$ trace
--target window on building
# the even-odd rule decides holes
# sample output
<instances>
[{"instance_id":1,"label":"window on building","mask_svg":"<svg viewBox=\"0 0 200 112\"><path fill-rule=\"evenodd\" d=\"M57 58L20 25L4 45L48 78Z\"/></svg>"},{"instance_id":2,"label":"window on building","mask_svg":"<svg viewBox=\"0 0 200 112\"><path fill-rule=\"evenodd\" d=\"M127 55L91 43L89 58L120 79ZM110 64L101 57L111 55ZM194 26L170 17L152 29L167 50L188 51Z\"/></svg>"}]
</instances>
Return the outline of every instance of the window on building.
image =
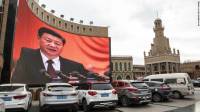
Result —
<instances>
[{"instance_id":1,"label":"window on building","mask_svg":"<svg viewBox=\"0 0 200 112\"><path fill-rule=\"evenodd\" d=\"M110 67L111 71L113 71L113 64L112 61Z\"/></svg>"},{"instance_id":2,"label":"window on building","mask_svg":"<svg viewBox=\"0 0 200 112\"><path fill-rule=\"evenodd\" d=\"M126 72L127 70L127 63L124 63L124 68Z\"/></svg>"},{"instance_id":3,"label":"window on building","mask_svg":"<svg viewBox=\"0 0 200 112\"><path fill-rule=\"evenodd\" d=\"M165 69L165 65L162 65L161 68L163 72Z\"/></svg>"},{"instance_id":4,"label":"window on building","mask_svg":"<svg viewBox=\"0 0 200 112\"><path fill-rule=\"evenodd\" d=\"M118 63L115 63L115 70L118 71Z\"/></svg>"},{"instance_id":5,"label":"window on building","mask_svg":"<svg viewBox=\"0 0 200 112\"><path fill-rule=\"evenodd\" d=\"M67 29L67 23L65 23L65 29Z\"/></svg>"},{"instance_id":6,"label":"window on building","mask_svg":"<svg viewBox=\"0 0 200 112\"><path fill-rule=\"evenodd\" d=\"M34 3L32 1L31 5L31 9L35 8L34 7Z\"/></svg>"},{"instance_id":7,"label":"window on building","mask_svg":"<svg viewBox=\"0 0 200 112\"><path fill-rule=\"evenodd\" d=\"M77 26L77 32L79 32L79 26Z\"/></svg>"},{"instance_id":8,"label":"window on building","mask_svg":"<svg viewBox=\"0 0 200 112\"><path fill-rule=\"evenodd\" d=\"M200 70L200 66L199 65L195 65L195 70Z\"/></svg>"},{"instance_id":9,"label":"window on building","mask_svg":"<svg viewBox=\"0 0 200 112\"><path fill-rule=\"evenodd\" d=\"M47 17L47 22L51 21L50 20L48 14Z\"/></svg>"},{"instance_id":10,"label":"window on building","mask_svg":"<svg viewBox=\"0 0 200 112\"><path fill-rule=\"evenodd\" d=\"M123 77L119 76L118 75L117 80L121 80L122 78Z\"/></svg>"},{"instance_id":11,"label":"window on building","mask_svg":"<svg viewBox=\"0 0 200 112\"><path fill-rule=\"evenodd\" d=\"M129 75L125 77L127 78L125 79L130 80L131 79Z\"/></svg>"},{"instance_id":12,"label":"window on building","mask_svg":"<svg viewBox=\"0 0 200 112\"><path fill-rule=\"evenodd\" d=\"M41 11L41 17L43 20L44 15L43 11L42 13Z\"/></svg>"},{"instance_id":13,"label":"window on building","mask_svg":"<svg viewBox=\"0 0 200 112\"><path fill-rule=\"evenodd\" d=\"M59 21L59 27L61 27L61 21Z\"/></svg>"},{"instance_id":14,"label":"window on building","mask_svg":"<svg viewBox=\"0 0 200 112\"><path fill-rule=\"evenodd\" d=\"M71 25L71 31L73 31L73 25Z\"/></svg>"},{"instance_id":15,"label":"window on building","mask_svg":"<svg viewBox=\"0 0 200 112\"><path fill-rule=\"evenodd\" d=\"M119 67L120 65L120 71L122 71L122 64L121 61Z\"/></svg>"},{"instance_id":16,"label":"window on building","mask_svg":"<svg viewBox=\"0 0 200 112\"><path fill-rule=\"evenodd\" d=\"M131 71L131 63L128 63L128 70Z\"/></svg>"},{"instance_id":17,"label":"window on building","mask_svg":"<svg viewBox=\"0 0 200 112\"><path fill-rule=\"evenodd\" d=\"M53 24L56 24L55 18L53 18Z\"/></svg>"},{"instance_id":18,"label":"window on building","mask_svg":"<svg viewBox=\"0 0 200 112\"><path fill-rule=\"evenodd\" d=\"M85 30L87 29L83 28L83 32L85 32Z\"/></svg>"},{"instance_id":19,"label":"window on building","mask_svg":"<svg viewBox=\"0 0 200 112\"><path fill-rule=\"evenodd\" d=\"M38 15L39 10L40 9L36 8L36 14Z\"/></svg>"},{"instance_id":20,"label":"window on building","mask_svg":"<svg viewBox=\"0 0 200 112\"><path fill-rule=\"evenodd\" d=\"M154 71L158 71L158 69L157 65L154 65Z\"/></svg>"},{"instance_id":21,"label":"window on building","mask_svg":"<svg viewBox=\"0 0 200 112\"><path fill-rule=\"evenodd\" d=\"M92 32L92 28L89 28L89 31Z\"/></svg>"}]
</instances>

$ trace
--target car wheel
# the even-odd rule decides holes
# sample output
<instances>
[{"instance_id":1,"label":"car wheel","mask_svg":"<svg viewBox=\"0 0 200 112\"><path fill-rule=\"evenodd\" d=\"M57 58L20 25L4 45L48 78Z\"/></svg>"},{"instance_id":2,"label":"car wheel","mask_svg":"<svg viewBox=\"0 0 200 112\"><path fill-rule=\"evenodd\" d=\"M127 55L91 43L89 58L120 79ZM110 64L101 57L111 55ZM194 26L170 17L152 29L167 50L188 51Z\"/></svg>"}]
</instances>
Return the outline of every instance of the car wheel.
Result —
<instances>
[{"instance_id":1,"label":"car wheel","mask_svg":"<svg viewBox=\"0 0 200 112\"><path fill-rule=\"evenodd\" d=\"M78 110L78 105L74 105L73 108L72 107L70 112L77 112Z\"/></svg>"},{"instance_id":2,"label":"car wheel","mask_svg":"<svg viewBox=\"0 0 200 112\"><path fill-rule=\"evenodd\" d=\"M123 107L127 107L129 104L128 98L126 96L122 96L120 100L121 104Z\"/></svg>"},{"instance_id":3,"label":"car wheel","mask_svg":"<svg viewBox=\"0 0 200 112\"><path fill-rule=\"evenodd\" d=\"M110 106L109 109L111 110L115 110L116 106Z\"/></svg>"},{"instance_id":4,"label":"car wheel","mask_svg":"<svg viewBox=\"0 0 200 112\"><path fill-rule=\"evenodd\" d=\"M39 107L39 112L46 112L46 111L43 107Z\"/></svg>"},{"instance_id":5,"label":"car wheel","mask_svg":"<svg viewBox=\"0 0 200 112\"><path fill-rule=\"evenodd\" d=\"M87 106L87 101L85 100L83 100L82 104L83 102L83 111L85 112L89 112L90 108L88 104Z\"/></svg>"},{"instance_id":6,"label":"car wheel","mask_svg":"<svg viewBox=\"0 0 200 112\"><path fill-rule=\"evenodd\" d=\"M156 93L152 95L152 100L155 102L160 102L162 100L162 96L160 94Z\"/></svg>"},{"instance_id":7,"label":"car wheel","mask_svg":"<svg viewBox=\"0 0 200 112\"><path fill-rule=\"evenodd\" d=\"M180 92L176 91L174 92L173 93L173 97L176 99L180 99L182 96Z\"/></svg>"},{"instance_id":8,"label":"car wheel","mask_svg":"<svg viewBox=\"0 0 200 112\"><path fill-rule=\"evenodd\" d=\"M143 103L143 105L148 105L149 103L150 102L147 102Z\"/></svg>"}]
</instances>

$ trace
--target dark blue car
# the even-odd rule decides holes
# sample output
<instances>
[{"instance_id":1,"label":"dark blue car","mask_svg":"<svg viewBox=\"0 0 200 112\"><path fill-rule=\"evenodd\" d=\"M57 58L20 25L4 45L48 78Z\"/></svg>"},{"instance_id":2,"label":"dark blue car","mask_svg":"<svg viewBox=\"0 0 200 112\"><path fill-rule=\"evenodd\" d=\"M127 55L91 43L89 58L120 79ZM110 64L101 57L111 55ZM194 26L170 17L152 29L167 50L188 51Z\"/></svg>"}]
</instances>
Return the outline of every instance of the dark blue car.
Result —
<instances>
[{"instance_id":1,"label":"dark blue car","mask_svg":"<svg viewBox=\"0 0 200 112\"><path fill-rule=\"evenodd\" d=\"M156 102L165 101L163 100L168 100L170 98L171 94L171 88L169 87L170 86L162 82L152 81L145 81L145 82L149 87L152 93L152 101Z\"/></svg>"}]
</instances>

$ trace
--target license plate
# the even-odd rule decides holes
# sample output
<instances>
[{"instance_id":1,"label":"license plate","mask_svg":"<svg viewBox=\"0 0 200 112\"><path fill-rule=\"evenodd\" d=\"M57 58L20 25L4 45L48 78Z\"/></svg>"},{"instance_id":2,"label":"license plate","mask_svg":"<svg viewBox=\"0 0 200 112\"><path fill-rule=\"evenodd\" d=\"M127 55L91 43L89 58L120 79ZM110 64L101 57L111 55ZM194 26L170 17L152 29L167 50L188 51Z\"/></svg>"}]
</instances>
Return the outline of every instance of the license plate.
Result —
<instances>
[{"instance_id":1,"label":"license plate","mask_svg":"<svg viewBox=\"0 0 200 112\"><path fill-rule=\"evenodd\" d=\"M64 96L57 96L57 99L66 99L68 97Z\"/></svg>"},{"instance_id":2,"label":"license plate","mask_svg":"<svg viewBox=\"0 0 200 112\"><path fill-rule=\"evenodd\" d=\"M101 97L108 97L110 95L107 93L103 93L102 92Z\"/></svg>"},{"instance_id":3,"label":"license plate","mask_svg":"<svg viewBox=\"0 0 200 112\"><path fill-rule=\"evenodd\" d=\"M2 99L5 101L11 101L11 97L3 97Z\"/></svg>"}]
</instances>

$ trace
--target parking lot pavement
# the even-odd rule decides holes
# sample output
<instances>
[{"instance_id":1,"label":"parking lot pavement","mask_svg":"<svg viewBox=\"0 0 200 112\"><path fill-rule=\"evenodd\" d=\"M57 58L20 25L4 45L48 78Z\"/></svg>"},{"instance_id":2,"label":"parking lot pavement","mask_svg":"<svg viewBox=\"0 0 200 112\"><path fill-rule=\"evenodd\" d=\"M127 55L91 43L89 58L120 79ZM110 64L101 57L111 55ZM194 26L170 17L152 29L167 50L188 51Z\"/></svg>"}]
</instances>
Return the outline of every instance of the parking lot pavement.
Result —
<instances>
[{"instance_id":1,"label":"parking lot pavement","mask_svg":"<svg viewBox=\"0 0 200 112\"><path fill-rule=\"evenodd\" d=\"M95 110L90 111L93 112L134 112L132 111L137 112L200 112L200 88L195 88L195 95L192 97L186 97L183 99L172 99L166 102L152 103L149 104L144 106L140 105L135 105L128 107L118 107L118 108L114 110L102 109L102 108ZM33 101L31 109L29 112L39 112L38 103L38 101ZM63 112L66 112L66 110L62 110L64 111ZM79 112L84 112L80 110ZM57 111L52 111L55 112ZM62 112L62 111L58 111L61 112Z\"/></svg>"},{"instance_id":2,"label":"parking lot pavement","mask_svg":"<svg viewBox=\"0 0 200 112\"><path fill-rule=\"evenodd\" d=\"M91 110L91 112L122 112L122 111L118 109L112 110L110 110L106 108L99 108ZM39 112L39 106L38 108L39 102L37 101L33 101L32 104L32 106L29 112ZM69 112L66 110L61 110L57 111L53 110L50 112ZM84 112L80 110L79 110L78 112Z\"/></svg>"}]
</instances>

